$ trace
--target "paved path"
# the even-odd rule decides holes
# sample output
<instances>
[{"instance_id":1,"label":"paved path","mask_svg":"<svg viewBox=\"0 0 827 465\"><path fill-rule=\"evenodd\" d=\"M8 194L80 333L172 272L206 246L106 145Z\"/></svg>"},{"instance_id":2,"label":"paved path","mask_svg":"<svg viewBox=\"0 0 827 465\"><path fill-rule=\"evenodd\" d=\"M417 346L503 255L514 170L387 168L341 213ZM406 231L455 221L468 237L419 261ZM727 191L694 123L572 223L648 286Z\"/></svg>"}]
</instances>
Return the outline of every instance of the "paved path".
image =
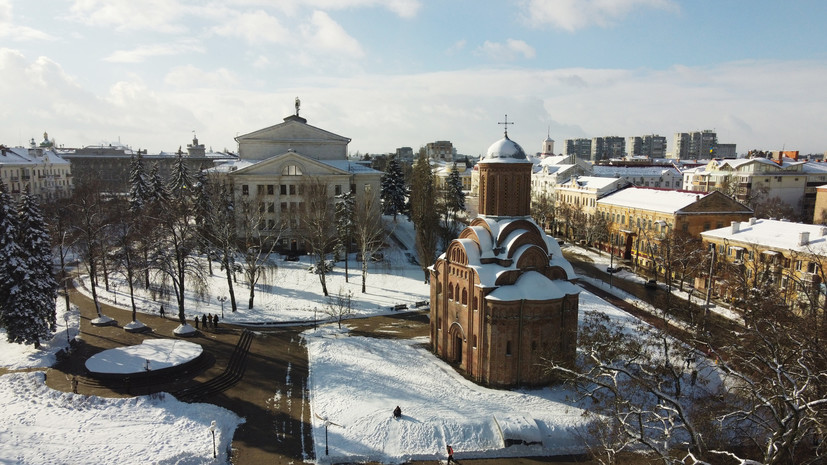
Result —
<instances>
[{"instance_id":1,"label":"paved path","mask_svg":"<svg viewBox=\"0 0 827 465\"><path fill-rule=\"evenodd\" d=\"M311 327L293 327L273 330L256 330L250 349L243 377L235 385L202 400L230 409L246 420L236 431L233 440L233 463L237 465L256 464L299 464L307 460L314 460L307 384L309 359L299 333ZM137 344L148 338L170 338L178 322L167 315L166 320L154 315L139 314L139 320L151 327L151 332L140 334L127 333L122 325L131 321L131 312L102 304L102 313L118 320L118 326L94 328L89 321L97 316L91 299L72 289L71 300L80 308L82 343L68 359L47 370L47 384L52 388L65 391L71 390L70 376L84 374L83 364L89 356L106 349ZM146 386L105 385L93 382L80 383L78 393L110 397L123 397L161 391L170 392L207 383L222 374L229 363L243 329L231 325L219 324L219 330L203 330L191 340L202 345L213 357L194 377L180 380L165 380ZM375 317L348 321L353 334L377 337L396 337L405 338L428 335L429 329L427 313L419 312ZM579 463L568 457L523 458L460 460L463 465L528 465L546 463L570 464ZM433 460L416 462L420 464L446 463Z\"/></svg>"}]
</instances>

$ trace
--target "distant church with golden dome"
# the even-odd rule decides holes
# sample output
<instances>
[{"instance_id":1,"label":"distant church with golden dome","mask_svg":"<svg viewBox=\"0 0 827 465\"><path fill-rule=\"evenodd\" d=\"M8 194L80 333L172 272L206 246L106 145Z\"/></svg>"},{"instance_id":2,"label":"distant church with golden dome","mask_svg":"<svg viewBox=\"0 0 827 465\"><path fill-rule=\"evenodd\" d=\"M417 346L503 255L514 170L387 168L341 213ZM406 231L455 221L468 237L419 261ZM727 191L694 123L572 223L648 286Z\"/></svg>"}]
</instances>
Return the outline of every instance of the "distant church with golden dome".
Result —
<instances>
[{"instance_id":1,"label":"distant church with golden dome","mask_svg":"<svg viewBox=\"0 0 827 465\"><path fill-rule=\"evenodd\" d=\"M556 240L548 236L530 217L532 164L519 144L509 139L506 129L504 137L490 146L485 156L479 163L479 216L453 240L430 269L431 287L430 333L432 350L476 382L492 386L537 386L547 384L553 380L543 368L543 359L552 359L571 364L575 359L580 288L574 284L576 277L571 265L563 256Z\"/></svg>"}]
</instances>

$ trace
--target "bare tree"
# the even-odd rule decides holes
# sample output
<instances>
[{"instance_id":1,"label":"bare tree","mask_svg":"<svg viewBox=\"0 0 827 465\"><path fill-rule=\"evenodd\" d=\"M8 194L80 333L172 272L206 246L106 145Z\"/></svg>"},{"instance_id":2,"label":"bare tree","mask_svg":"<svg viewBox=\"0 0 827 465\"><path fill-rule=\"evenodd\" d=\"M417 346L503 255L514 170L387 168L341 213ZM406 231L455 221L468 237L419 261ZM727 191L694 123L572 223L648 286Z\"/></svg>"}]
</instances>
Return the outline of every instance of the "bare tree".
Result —
<instances>
[{"instance_id":1,"label":"bare tree","mask_svg":"<svg viewBox=\"0 0 827 465\"><path fill-rule=\"evenodd\" d=\"M415 245L419 263L422 268L426 283L430 277L427 267L434 263L437 252L439 233L439 215L434 207L436 200L436 189L432 172L424 148L421 148L418 160L414 164L411 179L410 206L411 218L415 228Z\"/></svg>"},{"instance_id":2,"label":"bare tree","mask_svg":"<svg viewBox=\"0 0 827 465\"><path fill-rule=\"evenodd\" d=\"M235 252L238 240L238 227L236 218L235 203L232 193L232 187L224 183L212 182L208 191L211 201L212 208L206 213L205 224L203 230L207 241L212 249L216 251L226 278L232 312L237 312L237 304L235 296L234 283Z\"/></svg>"},{"instance_id":3,"label":"bare tree","mask_svg":"<svg viewBox=\"0 0 827 465\"><path fill-rule=\"evenodd\" d=\"M337 320L338 327L340 330L343 319L344 319L353 313L352 302L352 291L340 288L335 296L329 296L327 304L325 308L325 313L333 319Z\"/></svg>"},{"instance_id":4,"label":"bare tree","mask_svg":"<svg viewBox=\"0 0 827 465\"><path fill-rule=\"evenodd\" d=\"M239 220L243 223L240 229L243 233L239 240L239 254L243 263L242 268L245 281L249 288L248 309L252 309L254 304L255 287L262 278L266 282L270 282L276 269L276 265L269 262L269 256L274 251L279 239L286 229L283 222L268 221L266 214L269 207L261 195L257 195L253 200L241 202Z\"/></svg>"},{"instance_id":5,"label":"bare tree","mask_svg":"<svg viewBox=\"0 0 827 465\"><path fill-rule=\"evenodd\" d=\"M554 200L553 196L544 191L532 195L531 211L531 215L535 222L542 227L544 231L552 230L554 221Z\"/></svg>"},{"instance_id":6,"label":"bare tree","mask_svg":"<svg viewBox=\"0 0 827 465\"><path fill-rule=\"evenodd\" d=\"M366 293L366 280L368 272L368 264L375 254L382 246L384 242L384 230L381 218L381 212L379 202L375 193L371 191L366 191L363 195L360 203L357 199L354 212L353 233L362 258L361 268L362 282L361 292Z\"/></svg>"},{"instance_id":7,"label":"bare tree","mask_svg":"<svg viewBox=\"0 0 827 465\"><path fill-rule=\"evenodd\" d=\"M299 215L301 228L304 233L305 241L316 258L316 269L322 288L324 296L329 296L326 283L326 255L336 242L335 217L335 209L333 205L332 198L328 193L327 185L318 180L307 180L300 187L304 192L305 206L299 208Z\"/></svg>"}]
</instances>

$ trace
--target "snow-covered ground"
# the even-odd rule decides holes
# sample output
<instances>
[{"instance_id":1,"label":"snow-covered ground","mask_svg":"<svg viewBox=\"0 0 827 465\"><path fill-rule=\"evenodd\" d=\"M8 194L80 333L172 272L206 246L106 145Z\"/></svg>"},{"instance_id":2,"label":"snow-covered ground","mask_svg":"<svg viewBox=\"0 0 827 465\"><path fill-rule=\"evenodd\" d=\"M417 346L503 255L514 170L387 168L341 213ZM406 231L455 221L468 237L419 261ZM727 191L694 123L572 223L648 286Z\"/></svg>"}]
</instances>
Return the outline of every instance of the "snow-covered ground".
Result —
<instances>
[{"instance_id":1,"label":"snow-covered ground","mask_svg":"<svg viewBox=\"0 0 827 465\"><path fill-rule=\"evenodd\" d=\"M96 373L121 374L131 374L154 370L159 370L184 364L195 359L202 354L203 350L199 344L177 339L146 339L142 344L105 350L90 357L85 363L86 368L91 372Z\"/></svg>"},{"instance_id":2,"label":"snow-covered ground","mask_svg":"<svg viewBox=\"0 0 827 465\"><path fill-rule=\"evenodd\" d=\"M228 410L209 404L186 404L166 394L118 399L112 399L56 391L45 386L45 374L41 372L13 373L0 377L0 464L172 464L185 465L229 463L226 452L236 428L243 420ZM216 447L219 457L213 460L213 441L210 426L212 421L216 422Z\"/></svg>"},{"instance_id":3,"label":"snow-covered ground","mask_svg":"<svg viewBox=\"0 0 827 465\"><path fill-rule=\"evenodd\" d=\"M351 336L329 324L304 333L311 364L310 389L314 439L317 461L372 459L391 464L410 458L445 458L445 445L451 443L458 458L562 454L582 451L576 430L582 423L580 408L570 399L573 393L564 387L518 391L490 390L469 382L421 346L426 341L377 339ZM42 373L12 373L0 377L0 463L118 463L228 463L224 453L241 419L231 412L212 405L179 403L170 394L123 399L109 399L54 391L44 385ZM307 321L322 315L326 302L316 275L305 270L311 262L305 256L301 262L281 261L274 281L257 289L254 309L246 309L247 291L240 282L236 295L241 306L235 315L225 306L226 322L274 322ZM340 261L327 282L332 294L352 290L355 313L360 316L389 313L391 305L427 300L429 291L419 266L411 264L405 250L392 243L382 262L371 263L367 293L362 294L358 263L351 260L350 283L344 283L343 265ZM47 367L54 363L54 353L66 346L66 325L58 305L58 333L39 350L5 342L5 334L0 333L0 368ZM210 279L210 296L187 295L187 317L221 313L220 296L227 296L226 280L218 274ZM581 295L581 312L600 311L631 327L637 320L585 291ZM169 316L176 314L173 300L148 293L138 296L139 311L156 314L162 302ZM130 299L115 277L110 292L98 288L103 301L124 307ZM536 440L541 444L505 447L503 436L515 435ZM211 462L212 437L208 426L213 419L217 422L218 460ZM68 312L69 336L77 335L78 313ZM403 218L397 234L405 243L413 237ZM401 419L393 420L390 411L398 404L404 411ZM330 456L325 456L325 422L327 418Z\"/></svg>"}]
</instances>

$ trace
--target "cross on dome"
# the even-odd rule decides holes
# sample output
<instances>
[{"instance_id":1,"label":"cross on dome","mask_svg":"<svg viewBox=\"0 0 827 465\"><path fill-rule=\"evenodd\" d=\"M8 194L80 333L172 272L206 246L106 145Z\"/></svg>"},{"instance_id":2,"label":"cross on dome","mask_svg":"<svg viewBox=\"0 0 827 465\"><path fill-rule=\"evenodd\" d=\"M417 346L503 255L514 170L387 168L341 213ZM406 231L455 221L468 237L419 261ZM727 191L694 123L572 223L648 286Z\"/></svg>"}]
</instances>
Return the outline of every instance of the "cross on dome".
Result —
<instances>
[{"instance_id":1,"label":"cross on dome","mask_svg":"<svg viewBox=\"0 0 827 465\"><path fill-rule=\"evenodd\" d=\"M506 126L505 127L505 129L504 134L506 138L508 137L507 133L507 129L508 125L512 125L516 123L512 122L509 123L507 118L507 114L505 114L505 121L503 122L498 122L498 124Z\"/></svg>"}]
</instances>

